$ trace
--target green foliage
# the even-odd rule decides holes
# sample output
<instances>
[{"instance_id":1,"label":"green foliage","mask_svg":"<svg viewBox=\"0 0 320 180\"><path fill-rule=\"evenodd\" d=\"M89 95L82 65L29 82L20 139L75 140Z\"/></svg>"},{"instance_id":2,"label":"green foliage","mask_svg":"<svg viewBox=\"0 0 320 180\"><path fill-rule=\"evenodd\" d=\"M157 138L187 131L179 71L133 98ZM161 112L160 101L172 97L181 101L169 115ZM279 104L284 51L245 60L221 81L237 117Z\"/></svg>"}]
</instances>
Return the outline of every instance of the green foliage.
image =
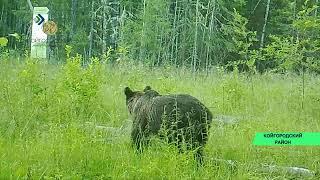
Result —
<instances>
[{"instance_id":1,"label":"green foliage","mask_svg":"<svg viewBox=\"0 0 320 180\"><path fill-rule=\"evenodd\" d=\"M12 34L8 34L8 36L14 37L19 43L21 39L21 37L18 33L14 33Z\"/></svg>"},{"instance_id":2,"label":"green foliage","mask_svg":"<svg viewBox=\"0 0 320 180\"><path fill-rule=\"evenodd\" d=\"M8 43L8 39L5 37L0 37L0 58L3 59L8 59L9 57L9 51L6 47Z\"/></svg>"},{"instance_id":3,"label":"green foliage","mask_svg":"<svg viewBox=\"0 0 320 180\"><path fill-rule=\"evenodd\" d=\"M68 44L73 47L73 52L81 54L85 54L83 53L86 48L88 48L88 37L87 32L83 29L77 31L72 34L72 41Z\"/></svg>"},{"instance_id":4,"label":"green foliage","mask_svg":"<svg viewBox=\"0 0 320 180\"><path fill-rule=\"evenodd\" d=\"M64 65L61 73L57 80L58 82L56 89L57 94L61 95L57 98L62 99L69 98L73 101L70 106L76 107L79 105L84 105L85 109L89 107L91 102L95 99L104 81L101 75L102 71L102 65L100 64L98 59L94 59L85 69L81 65L81 56L77 55L79 56L73 57L68 59L66 65Z\"/></svg>"},{"instance_id":5,"label":"green foliage","mask_svg":"<svg viewBox=\"0 0 320 180\"><path fill-rule=\"evenodd\" d=\"M301 51L299 51L299 45L295 43L291 43L293 42L293 38L287 39L289 38L281 38L274 36L270 36L271 40L272 38L272 43L263 48L262 52L264 56L263 57L264 59L269 61L269 63L273 63L274 64L269 66L275 70L275 71L279 71L283 72L289 70L296 70L300 68L301 61L302 57Z\"/></svg>"},{"instance_id":6,"label":"green foliage","mask_svg":"<svg viewBox=\"0 0 320 180\"><path fill-rule=\"evenodd\" d=\"M44 75L40 68L40 62L36 61L38 60L27 59L25 63L25 65L24 69L20 72L18 77L19 81L19 83L24 90L26 90L28 95L27 96L33 97L38 95L44 92L45 88L42 83L44 76L43 78Z\"/></svg>"},{"instance_id":7,"label":"green foliage","mask_svg":"<svg viewBox=\"0 0 320 180\"><path fill-rule=\"evenodd\" d=\"M66 45L65 48L67 58L70 58L70 55L72 50L72 46L68 45Z\"/></svg>"},{"instance_id":8,"label":"green foliage","mask_svg":"<svg viewBox=\"0 0 320 180\"><path fill-rule=\"evenodd\" d=\"M233 77L229 77L231 78L224 80L226 81L222 84L223 92L223 96L224 103L223 101L224 109L224 113L231 114L243 108L242 104L244 100L243 98L246 96L245 91L244 85L245 85L238 76L238 72L236 71L234 72L233 73Z\"/></svg>"},{"instance_id":9,"label":"green foliage","mask_svg":"<svg viewBox=\"0 0 320 180\"><path fill-rule=\"evenodd\" d=\"M262 164L303 167L316 171L320 168L318 163L313 163L320 161L317 147L290 147L282 148L252 147L252 138L256 132L319 131L320 101L319 78L306 73L304 108L301 108L301 80L299 76L291 75L280 76L276 74L252 75L250 83L246 76L235 72L231 74L210 74L205 78L192 79L193 75L189 72L174 68L156 69L151 70L147 68L130 64L121 64L115 67L100 63L98 59L94 59L86 68L81 66L81 56L68 58L66 65L52 65L29 59L22 63L14 61L0 61L0 151L1 157L0 178L66 178L77 179L86 178L90 179L103 178L128 179L132 178L143 179L157 178L170 179L183 179L204 177L225 179L226 178L235 179L292 178L288 175L280 173L261 174L258 167ZM229 117L239 119L238 123L222 124L216 121L212 124L209 140L205 150L205 166L197 170L191 153L179 154L176 149L157 139L153 139L150 148L140 155L135 154L130 144L130 122L127 121L128 117L123 89L127 84L137 90L149 85L163 94L170 93L185 93L193 95L205 103L218 119L219 115L233 115ZM235 167L215 159L220 159L237 161ZM320 179L317 174L314 179Z\"/></svg>"},{"instance_id":10,"label":"green foliage","mask_svg":"<svg viewBox=\"0 0 320 180\"><path fill-rule=\"evenodd\" d=\"M76 119L80 117L99 117L106 112L103 108L104 104L100 98L101 88L105 81L102 75L103 66L98 59L93 59L91 63L85 68L81 67L80 61L81 57L77 56L69 59L65 65L53 71L48 71L44 72L44 66L49 66L39 61L28 59L18 70L18 72L12 71L15 73L13 77L9 76L8 80L3 81L4 86L0 86L4 96L1 105L8 104L4 110L10 114L4 114L4 118L12 116L12 120L6 133L11 139L17 136L26 136L24 137L34 136L33 131L34 127L45 124L56 123L71 123L70 119ZM10 62L4 60L4 64ZM54 76L49 74L55 72ZM4 68L8 68L7 64Z\"/></svg>"},{"instance_id":11,"label":"green foliage","mask_svg":"<svg viewBox=\"0 0 320 180\"><path fill-rule=\"evenodd\" d=\"M203 70L209 71L215 66L223 66L229 70L236 68L240 71L259 72L274 71L295 71L302 68L319 73L319 23L319 2L307 0L300 1L280 0L272 0L269 5L269 16L265 20L267 1L255 0L250 1L246 0L210 0L198 1L180 0L166 1L162 0L134 1L122 0L94 1L75 0L71 1L53 0L33 1L37 7L45 4L50 10L50 18L58 24L59 30L55 36L49 36L48 40L50 57L54 59L65 59L65 45L71 46L74 54L69 54L68 58L80 53L84 59L84 65L92 57L98 57L105 61L108 47L112 47L112 52L107 56L111 58L107 62L127 63L128 59L141 62L149 66L162 65L162 66L173 65L177 67L191 67L195 70ZM10 43L5 43L1 40L0 46L7 44L5 49L1 47L1 56L6 58L10 55L21 56L29 46L31 16L30 11L25 2L14 2L4 1L0 7L5 15L1 19L0 36L7 36ZM301 59L287 60L289 54L282 57L271 49L289 45L292 44L292 50L283 49L282 52L291 52L290 57L296 52ZM264 24L266 24L264 35L264 47L270 46L268 49L260 49L260 41ZM119 47L126 48L126 53L119 51ZM279 42L273 37L281 38L286 42Z\"/></svg>"},{"instance_id":12,"label":"green foliage","mask_svg":"<svg viewBox=\"0 0 320 180\"><path fill-rule=\"evenodd\" d=\"M110 0L105 8L102 1L91 1L77 0L75 12L76 19L72 22L70 10L73 1L55 0L32 1L34 6L47 6L50 10L50 18L58 24L59 30L56 35L49 38L50 53L56 58L67 57L64 65L55 65L28 58L23 62L16 61L14 57L30 55L25 50L30 48L31 13L25 1L2 0L0 6L1 14L0 39L0 179L169 179L294 179L303 179L299 177L290 177L286 174L278 173L260 173L257 166L264 164L304 167L316 171L315 179L319 179L319 149L315 147L288 147L282 148L252 147L252 137L257 132L283 131L312 132L319 131L320 103L319 78L307 71L320 73L320 40L319 1L309 1L271 0L269 16L265 23L266 1L256 0L217 0L191 1L187 0L169 1ZM196 170L191 154L178 154L177 150L157 139L152 139L150 148L140 155L135 154L130 145L130 123L123 93L124 86L141 89L148 84L161 93L184 93L193 95L205 103L216 116L206 148L206 166ZM206 68L207 73L191 74L188 67L194 58L196 62L196 69ZM222 68L217 68L217 73L209 73L213 65L232 67L234 72L230 74L225 73ZM260 48L258 40L262 33L262 27L266 23L264 48ZM215 159L233 160L237 162L234 168ZM301 84L301 77L289 72L306 70ZM256 69L266 74L239 74L244 70L256 73ZM230 115L231 118L219 119L219 115ZM163 66L158 68L147 68L145 64L152 67L156 64ZM92 56L101 58L88 58L89 47ZM118 46L113 48L112 37ZM88 8L94 3L93 12ZM77 26L73 33L72 23ZM234 119L239 120L237 123L229 122ZM281 76L272 72L282 72ZM91 37L93 44L89 46ZM120 3L119 7L113 5Z\"/></svg>"},{"instance_id":13,"label":"green foliage","mask_svg":"<svg viewBox=\"0 0 320 180\"><path fill-rule=\"evenodd\" d=\"M320 19L316 16L314 14L315 10L319 8L318 5L314 5L310 7L309 8L307 4L310 1L306 0L303 6L302 5L302 10L298 12L297 17L298 18L294 21L293 26L298 29L299 32L304 34L307 33L319 32L320 27L319 23Z\"/></svg>"},{"instance_id":14,"label":"green foliage","mask_svg":"<svg viewBox=\"0 0 320 180\"><path fill-rule=\"evenodd\" d=\"M151 0L146 2L144 10L143 8L136 16L134 21L132 18L127 19L126 24L123 28L123 37L121 41L121 45L128 48L130 54L133 59L137 59L142 61L146 61L151 60L149 63L153 63L152 59L154 62L157 57L161 59L164 57L158 57L159 55L161 56L166 53L167 48L166 46L169 33L170 35L171 29L170 22L168 18L168 11L169 3L166 1Z\"/></svg>"},{"instance_id":15,"label":"green foliage","mask_svg":"<svg viewBox=\"0 0 320 180\"><path fill-rule=\"evenodd\" d=\"M102 75L102 71L103 67L98 59L93 59L91 63L85 68L81 66L82 56L76 55L78 56L67 59L67 63L62 67L61 72L57 76L56 82L54 87L52 91L53 95L52 103L56 105L54 111L60 112L65 112L64 116L65 115L70 118L70 117L74 116L76 117L84 115L90 117L97 110L101 111L102 101L98 98L100 91L101 87L104 83L104 79Z\"/></svg>"},{"instance_id":16,"label":"green foliage","mask_svg":"<svg viewBox=\"0 0 320 180\"><path fill-rule=\"evenodd\" d=\"M7 46L8 40L8 39L4 37L0 37L0 47L3 47Z\"/></svg>"},{"instance_id":17,"label":"green foliage","mask_svg":"<svg viewBox=\"0 0 320 180\"><path fill-rule=\"evenodd\" d=\"M256 33L248 30L246 27L248 20L244 17L239 14L235 8L234 11L233 15L234 19L226 24L226 25L222 27L222 29L223 33L226 38L229 38L229 41L226 41L225 44L227 50L229 54L229 58L227 59L228 61L226 62L227 66L234 66L236 67L241 64L245 64L248 62L252 66L249 66L253 68L252 64L254 63L248 61L253 59L249 59L250 51L249 47L250 48L253 44L253 43L257 41L256 37Z\"/></svg>"},{"instance_id":18,"label":"green foliage","mask_svg":"<svg viewBox=\"0 0 320 180\"><path fill-rule=\"evenodd\" d=\"M257 53L254 52L252 59L258 60L265 67L260 67L260 69L269 69L276 72L299 71L303 69L307 69L314 72L320 72L319 65L319 60L320 56L316 54L320 54L319 35L320 30L319 25L319 18L312 13L319 7L315 6L307 7L308 1L305 1L304 5L302 6L302 10L297 13L297 17L292 24L292 28L296 30L296 34L292 37L275 35L270 35L269 38L270 43L263 48ZM260 57L256 56L256 54L260 54Z\"/></svg>"}]
</instances>

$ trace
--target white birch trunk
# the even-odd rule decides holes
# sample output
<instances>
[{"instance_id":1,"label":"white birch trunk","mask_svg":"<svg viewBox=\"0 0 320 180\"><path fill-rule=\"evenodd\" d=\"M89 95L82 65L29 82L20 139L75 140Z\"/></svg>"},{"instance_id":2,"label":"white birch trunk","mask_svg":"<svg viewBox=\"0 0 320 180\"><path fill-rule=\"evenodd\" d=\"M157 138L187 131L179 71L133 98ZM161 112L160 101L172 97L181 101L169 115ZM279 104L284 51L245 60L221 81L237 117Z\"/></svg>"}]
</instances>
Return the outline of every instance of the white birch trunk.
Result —
<instances>
[{"instance_id":1,"label":"white birch trunk","mask_svg":"<svg viewBox=\"0 0 320 180\"><path fill-rule=\"evenodd\" d=\"M142 25L142 29L140 43L140 47L139 58L140 62L144 57L144 47L145 49L144 44L144 37L145 39L144 33L145 23L143 20ZM143 19L145 19L146 9L146 0L144 0L143 3Z\"/></svg>"},{"instance_id":2,"label":"white birch trunk","mask_svg":"<svg viewBox=\"0 0 320 180\"><path fill-rule=\"evenodd\" d=\"M71 20L71 37L73 37L76 31L76 14L77 4L77 0L72 0L72 7L71 11L72 9Z\"/></svg>"},{"instance_id":3,"label":"white birch trunk","mask_svg":"<svg viewBox=\"0 0 320 180\"><path fill-rule=\"evenodd\" d=\"M192 58L193 72L194 74L196 71L196 66L198 57L197 54L197 49L198 51L197 47L198 33L198 25L199 9L199 0L197 0L196 5L196 19L195 26L194 41L193 54Z\"/></svg>"},{"instance_id":4,"label":"white birch trunk","mask_svg":"<svg viewBox=\"0 0 320 180\"><path fill-rule=\"evenodd\" d=\"M94 28L93 23L95 18L94 5L95 1L93 0L92 0L91 13L91 19L90 26L89 41L89 50L88 55L90 59L92 57L92 53L93 39L93 34Z\"/></svg>"},{"instance_id":5,"label":"white birch trunk","mask_svg":"<svg viewBox=\"0 0 320 180\"><path fill-rule=\"evenodd\" d=\"M261 39L260 44L260 48L263 48L264 44L264 40L265 36L266 27L268 19L269 12L270 2L272 0L268 0L267 3L265 15L263 28L262 31Z\"/></svg>"},{"instance_id":6,"label":"white birch trunk","mask_svg":"<svg viewBox=\"0 0 320 180\"><path fill-rule=\"evenodd\" d=\"M105 55L107 51L107 37L108 39L107 26L108 19L107 15L108 13L108 9L107 5L108 7L107 1L109 0L102 0L103 12L103 22L102 39L102 54Z\"/></svg>"}]
</instances>

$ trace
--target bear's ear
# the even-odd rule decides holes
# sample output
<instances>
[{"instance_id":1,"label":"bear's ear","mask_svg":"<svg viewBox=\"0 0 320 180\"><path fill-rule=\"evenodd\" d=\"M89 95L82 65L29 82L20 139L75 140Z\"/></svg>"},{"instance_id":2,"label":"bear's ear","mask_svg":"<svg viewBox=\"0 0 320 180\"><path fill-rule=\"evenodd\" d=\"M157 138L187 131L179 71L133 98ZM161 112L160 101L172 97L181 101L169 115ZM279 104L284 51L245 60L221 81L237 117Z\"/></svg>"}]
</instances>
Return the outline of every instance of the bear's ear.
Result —
<instances>
[{"instance_id":1,"label":"bear's ear","mask_svg":"<svg viewBox=\"0 0 320 180\"><path fill-rule=\"evenodd\" d=\"M134 93L129 87L126 87L124 90L124 92L127 98L128 97L132 97Z\"/></svg>"},{"instance_id":2,"label":"bear's ear","mask_svg":"<svg viewBox=\"0 0 320 180\"><path fill-rule=\"evenodd\" d=\"M145 92L152 89L150 86L146 86L144 90L143 91Z\"/></svg>"}]
</instances>

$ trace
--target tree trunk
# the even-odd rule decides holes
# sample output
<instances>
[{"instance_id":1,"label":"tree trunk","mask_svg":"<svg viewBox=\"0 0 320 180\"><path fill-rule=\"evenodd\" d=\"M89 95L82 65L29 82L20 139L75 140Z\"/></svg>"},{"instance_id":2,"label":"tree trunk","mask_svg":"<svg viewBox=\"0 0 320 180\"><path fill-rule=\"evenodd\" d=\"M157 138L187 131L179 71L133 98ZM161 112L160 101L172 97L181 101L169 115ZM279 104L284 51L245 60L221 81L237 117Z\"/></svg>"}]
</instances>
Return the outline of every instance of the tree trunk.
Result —
<instances>
[{"instance_id":1,"label":"tree trunk","mask_svg":"<svg viewBox=\"0 0 320 180\"><path fill-rule=\"evenodd\" d=\"M103 20L102 41L102 55L106 55L105 54L107 50L107 42L108 34L107 30L108 16L109 11L108 10L108 5L107 1L109 0L102 0L103 12Z\"/></svg>"},{"instance_id":2,"label":"tree trunk","mask_svg":"<svg viewBox=\"0 0 320 180\"><path fill-rule=\"evenodd\" d=\"M292 33L293 39L293 43L297 42L298 40L298 33L296 29L296 28L293 27ZM296 19L296 13L297 15L296 11L297 5L297 0L294 1L293 14L293 21L297 20Z\"/></svg>"},{"instance_id":3,"label":"tree trunk","mask_svg":"<svg viewBox=\"0 0 320 180\"><path fill-rule=\"evenodd\" d=\"M77 0L72 0L72 7L71 22L72 24L70 25L72 26L71 29L71 37L73 37L76 32L76 16L77 4Z\"/></svg>"},{"instance_id":4,"label":"tree trunk","mask_svg":"<svg viewBox=\"0 0 320 180\"><path fill-rule=\"evenodd\" d=\"M319 7L318 6L315 10L315 17L317 17L317 11ZM318 0L316 0L315 3L317 6L318 4Z\"/></svg>"},{"instance_id":5,"label":"tree trunk","mask_svg":"<svg viewBox=\"0 0 320 180\"><path fill-rule=\"evenodd\" d=\"M95 2L96 1L92 0L91 13L91 19L90 26L89 41L89 48L88 57L90 58L92 57L92 53L93 39L93 29L94 31L93 23L95 18L94 5Z\"/></svg>"},{"instance_id":6,"label":"tree trunk","mask_svg":"<svg viewBox=\"0 0 320 180\"><path fill-rule=\"evenodd\" d=\"M212 8L210 20L209 26L208 41L209 44L207 46L206 57L206 61L205 66L206 72L208 75L209 65L209 61L211 58L209 54L210 51L211 35L213 31L213 29L215 22L214 24L214 20L215 16L214 18L216 4L216 0L212 0Z\"/></svg>"},{"instance_id":7,"label":"tree trunk","mask_svg":"<svg viewBox=\"0 0 320 180\"><path fill-rule=\"evenodd\" d=\"M197 72L196 71L196 67L198 56L197 51L198 51L197 47L198 35L198 25L199 9L199 0L197 0L196 3L196 19L195 26L194 41L193 54L192 58L193 56L192 60L193 66L193 73Z\"/></svg>"},{"instance_id":8,"label":"tree trunk","mask_svg":"<svg viewBox=\"0 0 320 180\"><path fill-rule=\"evenodd\" d=\"M111 4L112 9L111 14L111 26L112 32L110 40L111 38L111 45L113 49L115 49L117 48L118 30L119 29L118 26L119 14L120 16L119 11L120 2L117 0L112 0L112 6Z\"/></svg>"},{"instance_id":9,"label":"tree trunk","mask_svg":"<svg viewBox=\"0 0 320 180\"><path fill-rule=\"evenodd\" d=\"M33 12L33 8L32 4L30 0L27 0L29 7L31 11L32 12Z\"/></svg>"},{"instance_id":10,"label":"tree trunk","mask_svg":"<svg viewBox=\"0 0 320 180\"><path fill-rule=\"evenodd\" d=\"M1 24L4 24L3 19L4 10L4 6L3 4L1 11L0 20Z\"/></svg>"},{"instance_id":11,"label":"tree trunk","mask_svg":"<svg viewBox=\"0 0 320 180\"><path fill-rule=\"evenodd\" d=\"M260 48L263 48L264 44L264 40L265 36L266 26L268 19L269 12L270 2L272 0L268 0L267 2L265 15L263 28L262 31L261 39L260 44Z\"/></svg>"},{"instance_id":12,"label":"tree trunk","mask_svg":"<svg viewBox=\"0 0 320 180\"><path fill-rule=\"evenodd\" d=\"M176 39L177 41L177 15L178 1L176 0L174 3L174 20L173 25L172 40L171 48L170 61L172 62L174 58L174 64L176 68L177 65L176 56L174 56L174 54L175 50L174 50Z\"/></svg>"},{"instance_id":13,"label":"tree trunk","mask_svg":"<svg viewBox=\"0 0 320 180\"><path fill-rule=\"evenodd\" d=\"M141 33L140 46L139 59L140 61L143 60L143 59L145 55L144 39L144 35L145 21L144 23L146 12L146 0L143 0L143 16L142 29Z\"/></svg>"}]
</instances>

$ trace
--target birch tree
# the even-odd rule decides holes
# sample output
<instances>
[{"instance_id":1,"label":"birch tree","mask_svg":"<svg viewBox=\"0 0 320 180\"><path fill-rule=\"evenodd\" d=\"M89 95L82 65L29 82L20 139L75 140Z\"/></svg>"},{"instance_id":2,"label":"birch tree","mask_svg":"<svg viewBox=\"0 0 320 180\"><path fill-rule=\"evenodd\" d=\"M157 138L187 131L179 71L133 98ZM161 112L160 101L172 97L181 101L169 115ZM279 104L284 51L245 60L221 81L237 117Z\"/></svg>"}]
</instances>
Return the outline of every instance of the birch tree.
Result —
<instances>
[{"instance_id":1,"label":"birch tree","mask_svg":"<svg viewBox=\"0 0 320 180\"><path fill-rule=\"evenodd\" d=\"M193 73L195 73L196 69L197 62L198 56L197 48L198 34L198 25L199 9L199 0L197 0L196 3L196 11L195 24L194 41L193 52L192 57Z\"/></svg>"},{"instance_id":2,"label":"birch tree","mask_svg":"<svg viewBox=\"0 0 320 180\"><path fill-rule=\"evenodd\" d=\"M91 11L90 13L91 17L90 26L89 41L89 48L88 57L91 58L92 56L93 41L94 27L94 21L95 17L94 6L95 2L96 1L92 0L91 5Z\"/></svg>"},{"instance_id":3,"label":"birch tree","mask_svg":"<svg viewBox=\"0 0 320 180\"><path fill-rule=\"evenodd\" d=\"M72 5L71 14L72 12L71 17L71 37L73 37L76 32L76 28L77 24L76 20L77 18L77 11L76 13L77 9L77 1L79 0L72 0Z\"/></svg>"},{"instance_id":4,"label":"birch tree","mask_svg":"<svg viewBox=\"0 0 320 180\"><path fill-rule=\"evenodd\" d=\"M262 32L260 43L260 48L263 48L264 44L264 40L266 31L266 27L268 19L269 13L269 9L271 0L268 0L267 2L265 15L264 18L264 23L263 27Z\"/></svg>"}]
</instances>

